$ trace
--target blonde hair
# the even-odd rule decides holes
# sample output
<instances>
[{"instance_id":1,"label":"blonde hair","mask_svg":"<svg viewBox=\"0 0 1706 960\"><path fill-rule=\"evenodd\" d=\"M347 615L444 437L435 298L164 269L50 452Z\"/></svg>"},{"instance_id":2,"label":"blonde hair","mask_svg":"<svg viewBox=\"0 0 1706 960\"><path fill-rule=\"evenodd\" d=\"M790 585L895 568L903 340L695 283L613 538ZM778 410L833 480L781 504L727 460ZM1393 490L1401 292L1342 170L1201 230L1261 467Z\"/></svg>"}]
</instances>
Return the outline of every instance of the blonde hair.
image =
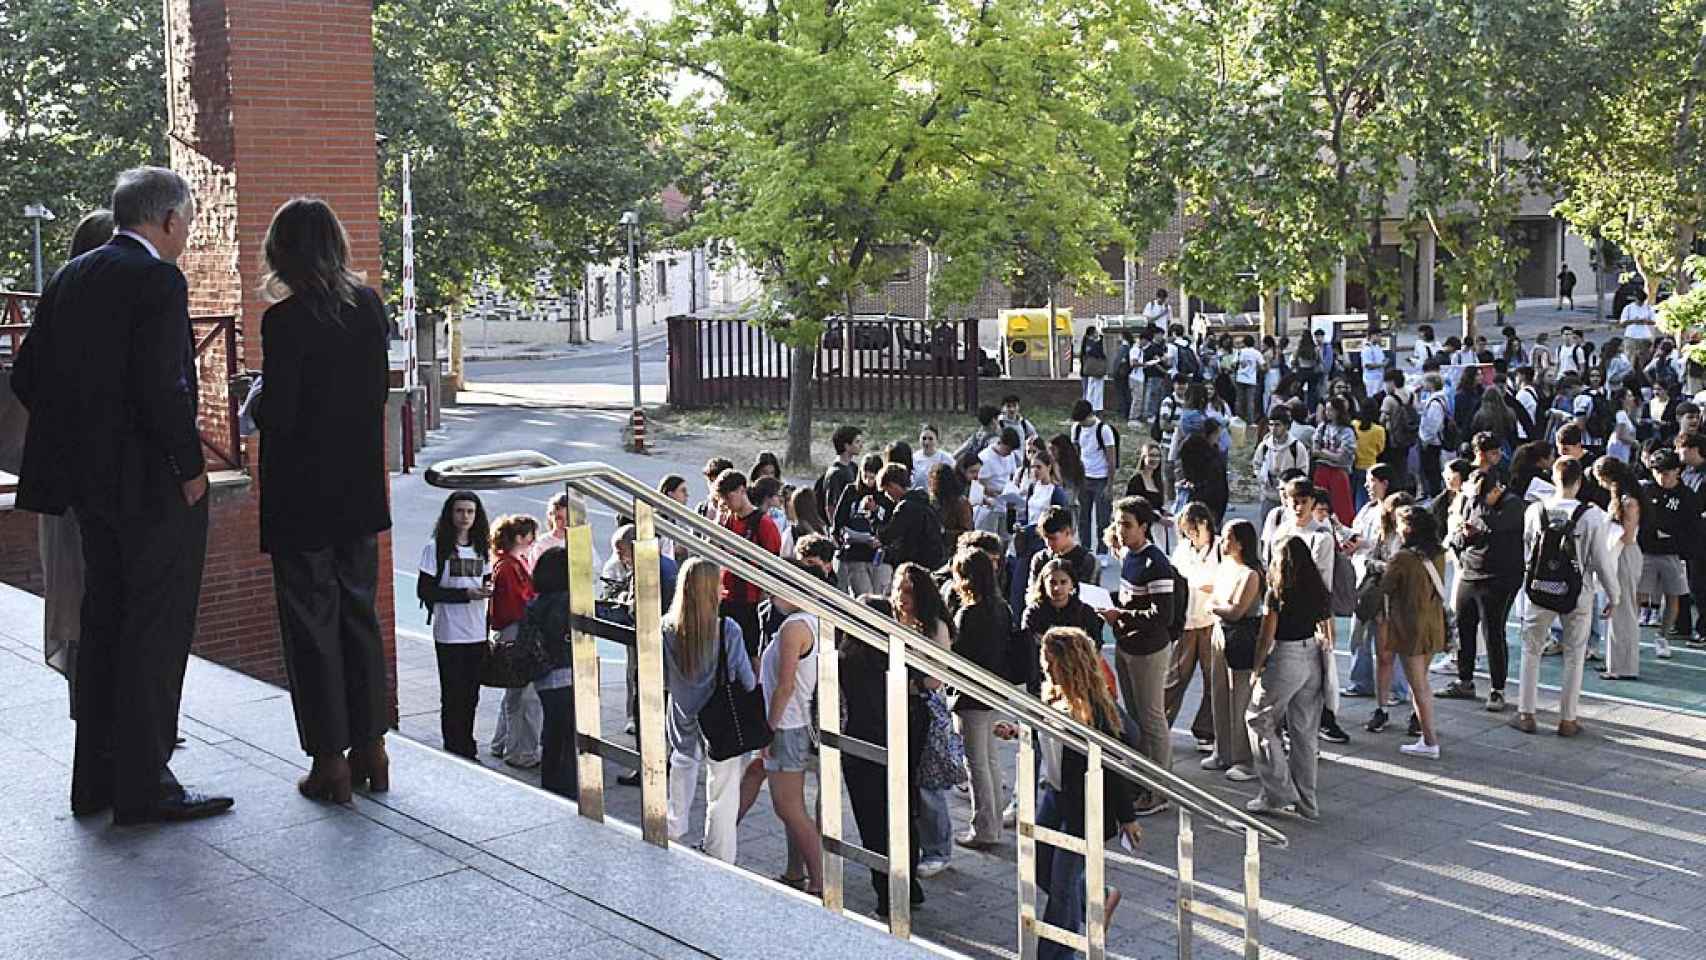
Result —
<instances>
[{"instance_id":1,"label":"blonde hair","mask_svg":"<svg viewBox=\"0 0 1706 960\"><path fill-rule=\"evenodd\" d=\"M1041 644L1047 667L1041 693L1042 700L1084 724L1106 730L1119 729L1118 715L1101 668L1100 659L1087 633L1076 627L1053 627L1042 635Z\"/></svg>"},{"instance_id":2,"label":"blonde hair","mask_svg":"<svg viewBox=\"0 0 1706 960\"><path fill-rule=\"evenodd\" d=\"M678 575L678 586L664 624L674 635L676 663L684 676L696 678L705 672L715 656L715 644L721 643L721 620L719 609L722 569L704 558L692 557L681 568Z\"/></svg>"}]
</instances>

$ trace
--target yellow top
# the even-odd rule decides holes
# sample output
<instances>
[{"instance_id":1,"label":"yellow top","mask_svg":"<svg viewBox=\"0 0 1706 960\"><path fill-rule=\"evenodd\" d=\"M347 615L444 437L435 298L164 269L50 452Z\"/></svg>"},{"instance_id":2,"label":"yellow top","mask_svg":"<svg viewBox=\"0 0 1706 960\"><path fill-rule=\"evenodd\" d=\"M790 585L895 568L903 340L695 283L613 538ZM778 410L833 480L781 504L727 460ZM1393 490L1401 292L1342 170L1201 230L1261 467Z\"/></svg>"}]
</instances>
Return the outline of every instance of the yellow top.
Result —
<instances>
[{"instance_id":1,"label":"yellow top","mask_svg":"<svg viewBox=\"0 0 1706 960\"><path fill-rule=\"evenodd\" d=\"M1352 427L1356 437L1356 452L1354 464L1356 469L1365 471L1375 465L1386 444L1386 430L1378 423L1371 424L1365 431L1358 422L1353 421Z\"/></svg>"}]
</instances>

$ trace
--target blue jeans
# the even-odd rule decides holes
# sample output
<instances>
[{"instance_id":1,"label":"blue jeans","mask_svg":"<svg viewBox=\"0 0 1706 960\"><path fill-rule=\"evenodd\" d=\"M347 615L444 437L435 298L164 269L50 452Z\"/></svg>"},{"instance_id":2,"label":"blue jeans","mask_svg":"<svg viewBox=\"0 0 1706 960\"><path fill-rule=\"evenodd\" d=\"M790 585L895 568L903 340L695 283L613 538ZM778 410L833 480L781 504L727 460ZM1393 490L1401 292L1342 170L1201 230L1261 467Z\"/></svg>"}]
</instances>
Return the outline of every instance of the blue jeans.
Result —
<instances>
[{"instance_id":1,"label":"blue jeans","mask_svg":"<svg viewBox=\"0 0 1706 960\"><path fill-rule=\"evenodd\" d=\"M1108 477L1086 477L1079 496L1078 517L1079 539L1081 544L1099 554L1105 554L1108 549L1099 532L1110 524L1112 512Z\"/></svg>"},{"instance_id":2,"label":"blue jeans","mask_svg":"<svg viewBox=\"0 0 1706 960\"><path fill-rule=\"evenodd\" d=\"M1073 932L1082 932L1085 923L1086 907L1085 865L1082 855L1055 848L1049 844L1038 842L1036 846L1037 856L1037 880L1047 893L1047 902L1041 919L1045 922ZM1059 830L1064 822L1056 791L1045 783L1039 789L1036 819L1037 825ZM1073 950L1056 942L1039 938L1037 953L1038 960L1065 960L1077 955Z\"/></svg>"},{"instance_id":3,"label":"blue jeans","mask_svg":"<svg viewBox=\"0 0 1706 960\"><path fill-rule=\"evenodd\" d=\"M1352 689L1372 695L1375 691L1376 650L1375 646L1376 633L1374 624L1353 618L1351 637L1352 662L1349 685ZM1395 665L1390 691L1393 696L1401 700L1408 700L1412 694L1400 663Z\"/></svg>"},{"instance_id":4,"label":"blue jeans","mask_svg":"<svg viewBox=\"0 0 1706 960\"><path fill-rule=\"evenodd\" d=\"M953 848L953 826L949 808L949 789L936 790L920 788L918 792L920 800L920 808L918 812L918 826L920 842L920 860L950 861Z\"/></svg>"}]
</instances>

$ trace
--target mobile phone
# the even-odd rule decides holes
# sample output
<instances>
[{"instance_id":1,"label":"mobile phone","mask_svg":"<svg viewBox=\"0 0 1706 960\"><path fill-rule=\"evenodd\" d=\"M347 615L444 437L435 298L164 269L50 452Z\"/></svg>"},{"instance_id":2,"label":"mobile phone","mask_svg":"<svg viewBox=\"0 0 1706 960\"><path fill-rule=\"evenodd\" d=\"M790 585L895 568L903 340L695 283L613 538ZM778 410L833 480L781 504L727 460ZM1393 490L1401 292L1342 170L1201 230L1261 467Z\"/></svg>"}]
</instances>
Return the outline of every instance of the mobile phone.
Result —
<instances>
[{"instance_id":1,"label":"mobile phone","mask_svg":"<svg viewBox=\"0 0 1706 960\"><path fill-rule=\"evenodd\" d=\"M493 579L493 575L488 572L483 575L481 583L483 589L488 590L492 589Z\"/></svg>"}]
</instances>

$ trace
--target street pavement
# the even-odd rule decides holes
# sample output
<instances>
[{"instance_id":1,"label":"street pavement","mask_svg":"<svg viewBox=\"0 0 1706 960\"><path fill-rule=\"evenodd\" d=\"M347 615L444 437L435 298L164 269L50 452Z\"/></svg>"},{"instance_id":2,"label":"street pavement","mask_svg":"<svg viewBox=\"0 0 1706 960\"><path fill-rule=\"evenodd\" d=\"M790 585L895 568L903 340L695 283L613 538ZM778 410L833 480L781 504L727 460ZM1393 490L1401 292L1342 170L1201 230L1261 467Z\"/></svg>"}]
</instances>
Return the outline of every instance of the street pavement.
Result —
<instances>
[{"instance_id":1,"label":"street pavement","mask_svg":"<svg viewBox=\"0 0 1706 960\"><path fill-rule=\"evenodd\" d=\"M1706 674L1706 655L1681 650L1676 661L1657 662L1643 650L1643 684L1618 687L1628 701L1589 697L1582 708L1587 735L1571 741L1553 736L1555 693L1542 692L1542 734L1526 738L1474 704L1439 703L1443 760L1430 763L1399 756L1400 733L1366 734L1360 726L1372 702L1347 699L1343 713L1354 742L1325 750L1321 774L1323 817L1317 825L1285 817L1291 848L1263 850L1264 936L1268 957L1538 958L1543 957L1677 958L1701 956L1694 907L1706 890L1706 775L1701 769L1706 719L1639 703L1641 689L1695 691ZM619 449L626 409L586 409L574 399L626 388L626 354L598 361L519 361L473 364L471 377L491 400L446 409L445 428L435 434L425 460L519 448L609 463L649 483L675 471L698 487L697 467L709 453L750 454L736 444L693 441L640 457ZM1013 852L1010 841L989 854L957 850L951 870L927 884L930 900L917 917L920 934L978 956L1014 956ZM437 680L425 619L412 601L413 565L444 497L415 475L395 478L400 693L404 735L437 744ZM1113 866L1109 879L1127 892L1109 940L1117 956L1174 956L1175 819L1167 815L1147 820L1141 868ZM763 796L741 828L740 864L765 877L781 871L785 851L780 827ZM1241 842L1199 827L1197 880L1232 895L1238 891ZM1237 804L1255 792L1202 772L1184 729L1200 694L1193 686L1174 736L1177 771ZM1558 312L1547 303L1525 302L1511 319L1524 337L1592 319L1589 310ZM605 732L622 726L621 651L608 649L602 713ZM542 512L548 490L487 494L488 512ZM1198 921L1198 956L1235 956L1229 931ZM610 814L637 823L638 791L612 786ZM848 908L868 911L875 902L860 870L849 871ZM647 385L662 385L661 346L641 350ZM595 542L604 553L615 517L594 509ZM496 696L486 696L478 726L484 744L495 724ZM534 783L537 776L482 755L486 767ZM518 399L514 380L557 398L555 403ZM955 822L967 821L970 802L955 795ZM1556 658L1546 663L1543 683L1557 671ZM1010 785L1013 749L1002 758ZM1348 676L1348 658L1341 643L1341 676ZM1454 324L1436 323L1442 339Z\"/></svg>"}]
</instances>

